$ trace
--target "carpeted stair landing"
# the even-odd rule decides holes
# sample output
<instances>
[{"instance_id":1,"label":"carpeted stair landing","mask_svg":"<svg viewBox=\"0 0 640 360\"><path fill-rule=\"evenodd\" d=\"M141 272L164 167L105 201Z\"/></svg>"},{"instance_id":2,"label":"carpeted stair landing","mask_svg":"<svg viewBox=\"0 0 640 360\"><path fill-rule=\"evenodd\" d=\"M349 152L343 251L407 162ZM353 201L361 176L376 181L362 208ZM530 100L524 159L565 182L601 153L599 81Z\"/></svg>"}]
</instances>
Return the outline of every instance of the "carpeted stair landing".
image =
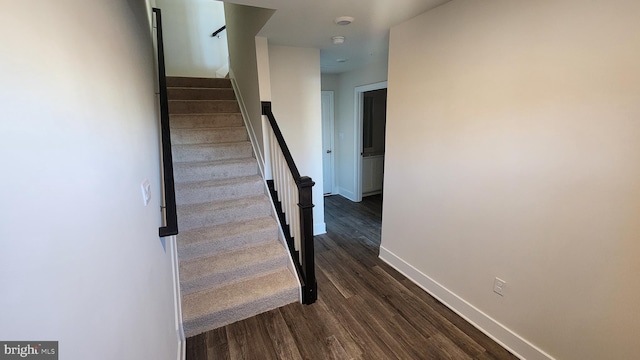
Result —
<instances>
[{"instance_id":1,"label":"carpeted stair landing","mask_svg":"<svg viewBox=\"0 0 640 360\"><path fill-rule=\"evenodd\" d=\"M299 300L299 290L295 275L289 269L288 252L280 240L276 221L272 216L270 200L265 194L265 189L230 81L226 79L216 79L171 77L167 80L179 232L177 236L184 331L187 338Z\"/></svg>"}]
</instances>

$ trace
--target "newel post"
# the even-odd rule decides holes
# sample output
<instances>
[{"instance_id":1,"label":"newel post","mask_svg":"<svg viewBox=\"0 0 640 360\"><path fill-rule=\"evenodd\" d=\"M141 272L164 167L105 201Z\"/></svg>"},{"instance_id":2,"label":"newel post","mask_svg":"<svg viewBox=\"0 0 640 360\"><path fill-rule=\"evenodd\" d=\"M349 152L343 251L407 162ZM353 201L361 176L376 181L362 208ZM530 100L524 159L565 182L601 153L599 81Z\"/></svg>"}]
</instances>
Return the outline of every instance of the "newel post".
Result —
<instances>
[{"instance_id":1,"label":"newel post","mask_svg":"<svg viewBox=\"0 0 640 360\"><path fill-rule=\"evenodd\" d=\"M299 178L297 182L299 197L299 201L298 205L300 209L301 239L301 253L302 269L304 274L303 303L308 304L314 303L317 298L317 285L315 276L314 253L313 215L312 188L315 184L310 177L303 176Z\"/></svg>"}]
</instances>

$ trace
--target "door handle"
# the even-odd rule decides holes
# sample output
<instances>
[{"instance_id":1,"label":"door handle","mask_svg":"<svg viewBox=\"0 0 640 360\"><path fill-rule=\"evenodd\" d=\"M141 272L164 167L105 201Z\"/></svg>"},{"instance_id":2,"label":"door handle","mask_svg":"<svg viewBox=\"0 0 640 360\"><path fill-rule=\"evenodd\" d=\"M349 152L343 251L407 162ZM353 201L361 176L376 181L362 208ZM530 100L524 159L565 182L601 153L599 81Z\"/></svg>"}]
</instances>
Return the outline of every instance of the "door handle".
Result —
<instances>
[{"instance_id":1,"label":"door handle","mask_svg":"<svg viewBox=\"0 0 640 360\"><path fill-rule=\"evenodd\" d=\"M332 151L331 150L327 150L326 153L331 153Z\"/></svg>"}]
</instances>

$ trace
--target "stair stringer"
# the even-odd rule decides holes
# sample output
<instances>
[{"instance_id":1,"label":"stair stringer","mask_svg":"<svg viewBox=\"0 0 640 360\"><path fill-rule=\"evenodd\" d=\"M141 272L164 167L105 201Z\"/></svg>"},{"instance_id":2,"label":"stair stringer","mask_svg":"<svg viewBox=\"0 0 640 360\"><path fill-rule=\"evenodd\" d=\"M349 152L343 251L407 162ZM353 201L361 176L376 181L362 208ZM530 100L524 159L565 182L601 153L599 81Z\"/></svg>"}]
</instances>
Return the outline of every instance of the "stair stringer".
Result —
<instances>
[{"instance_id":1,"label":"stair stringer","mask_svg":"<svg viewBox=\"0 0 640 360\"><path fill-rule=\"evenodd\" d=\"M258 163L259 170L264 180L265 168L265 158L263 154L262 150L258 145L257 137L251 122L249 118L245 103L240 90L237 84L234 74L233 69L230 69L229 78L231 82L232 87L236 95L236 97L245 126L249 135L250 142L252 145L253 151Z\"/></svg>"}]
</instances>

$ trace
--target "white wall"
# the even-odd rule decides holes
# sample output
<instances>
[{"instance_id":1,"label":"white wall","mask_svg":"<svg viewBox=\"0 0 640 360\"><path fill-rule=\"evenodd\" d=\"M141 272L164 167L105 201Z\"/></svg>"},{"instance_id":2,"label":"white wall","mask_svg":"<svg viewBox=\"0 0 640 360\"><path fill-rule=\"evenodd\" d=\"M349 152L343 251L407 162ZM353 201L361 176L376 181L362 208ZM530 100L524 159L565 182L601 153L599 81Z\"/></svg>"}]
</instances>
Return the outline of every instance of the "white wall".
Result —
<instances>
[{"instance_id":1,"label":"white wall","mask_svg":"<svg viewBox=\"0 0 640 360\"><path fill-rule=\"evenodd\" d=\"M334 93L338 90L339 86L339 74L321 74L321 85L322 91L334 91Z\"/></svg>"},{"instance_id":2,"label":"white wall","mask_svg":"<svg viewBox=\"0 0 640 360\"><path fill-rule=\"evenodd\" d=\"M164 250L157 233L160 225L158 128L155 102L152 45L145 1L68 1L58 2L3 1L0 13L0 66L2 113L0 151L3 155L0 183L0 309L0 340L58 340L61 359L177 359L178 343L175 327L170 252ZM152 186L152 199L148 207L143 205L140 183L147 178Z\"/></svg>"},{"instance_id":3,"label":"white wall","mask_svg":"<svg viewBox=\"0 0 640 360\"><path fill-rule=\"evenodd\" d=\"M256 35L273 14L275 10L225 3L224 7L226 20L229 46L230 70L230 75L237 87L237 93L244 115L249 124L249 130L259 149L264 149L262 126L262 115L256 51ZM264 159L261 154L257 154L258 160L264 164Z\"/></svg>"},{"instance_id":4,"label":"white wall","mask_svg":"<svg viewBox=\"0 0 640 360\"><path fill-rule=\"evenodd\" d=\"M391 29L387 137L381 257L395 264L509 346L531 359L545 356L513 335L516 334L557 359L633 359L640 353L639 281L640 259L640 92L640 3L636 1L563 1L455 0ZM493 279L497 276L507 281L504 298L492 292ZM491 318L511 331L502 329Z\"/></svg>"},{"instance_id":5,"label":"white wall","mask_svg":"<svg viewBox=\"0 0 640 360\"><path fill-rule=\"evenodd\" d=\"M323 184L322 149L321 85L320 70L320 56L319 49L279 46L269 45L269 57L272 105L272 110L301 175L311 177L315 183L313 188L314 218L314 234L321 234L326 232L324 217Z\"/></svg>"},{"instance_id":6,"label":"white wall","mask_svg":"<svg viewBox=\"0 0 640 360\"><path fill-rule=\"evenodd\" d=\"M358 152L356 152L356 140L360 133L356 134L357 126L354 116L354 91L356 87L381 82L387 80L387 61L373 63L359 69L344 73L338 74L338 88L335 93L336 103L335 116L335 171L337 192L342 195L352 200L356 200L356 175L357 171L356 164ZM330 90L335 84L330 76L324 75L326 89Z\"/></svg>"},{"instance_id":7,"label":"white wall","mask_svg":"<svg viewBox=\"0 0 640 360\"><path fill-rule=\"evenodd\" d=\"M271 82L270 77L269 50L268 39L265 37L260 37L255 37L256 49L256 58L259 87L260 101L271 101L271 90L270 86Z\"/></svg>"},{"instance_id":8,"label":"white wall","mask_svg":"<svg viewBox=\"0 0 640 360\"><path fill-rule=\"evenodd\" d=\"M219 36L211 37L211 34L225 24L224 5L221 1L207 0L156 0L157 7L162 11L164 47L166 66L166 72L168 76L211 77L216 77L216 70L228 65L228 53L226 31L221 32Z\"/></svg>"}]
</instances>

